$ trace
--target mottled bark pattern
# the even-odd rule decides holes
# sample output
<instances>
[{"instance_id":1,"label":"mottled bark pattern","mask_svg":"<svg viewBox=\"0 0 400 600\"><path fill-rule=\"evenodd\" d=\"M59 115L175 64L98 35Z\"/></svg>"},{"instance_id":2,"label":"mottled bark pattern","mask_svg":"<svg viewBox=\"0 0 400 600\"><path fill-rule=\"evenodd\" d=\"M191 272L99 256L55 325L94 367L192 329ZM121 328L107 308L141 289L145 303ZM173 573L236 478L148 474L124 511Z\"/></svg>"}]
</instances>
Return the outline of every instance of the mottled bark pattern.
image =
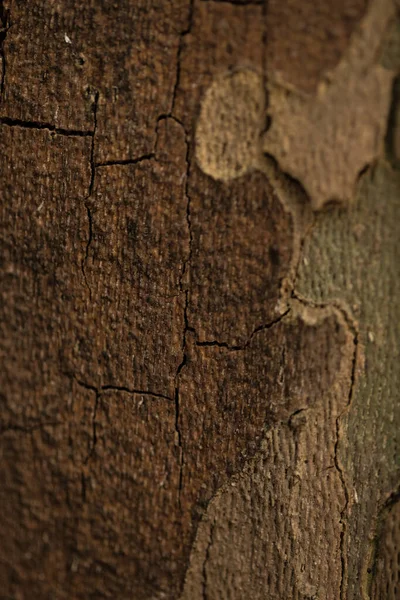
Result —
<instances>
[{"instance_id":1,"label":"mottled bark pattern","mask_svg":"<svg viewBox=\"0 0 400 600\"><path fill-rule=\"evenodd\" d=\"M63 2L6 0L0 1L1 87L0 120L1 233L0 440L0 597L10 599L253 600L395 600L400 592L398 575L399 531L399 275L398 224L400 217L398 70L400 65L397 8L393 0L337 2L173 0ZM345 200L348 204L328 208L332 200Z\"/></svg>"}]
</instances>

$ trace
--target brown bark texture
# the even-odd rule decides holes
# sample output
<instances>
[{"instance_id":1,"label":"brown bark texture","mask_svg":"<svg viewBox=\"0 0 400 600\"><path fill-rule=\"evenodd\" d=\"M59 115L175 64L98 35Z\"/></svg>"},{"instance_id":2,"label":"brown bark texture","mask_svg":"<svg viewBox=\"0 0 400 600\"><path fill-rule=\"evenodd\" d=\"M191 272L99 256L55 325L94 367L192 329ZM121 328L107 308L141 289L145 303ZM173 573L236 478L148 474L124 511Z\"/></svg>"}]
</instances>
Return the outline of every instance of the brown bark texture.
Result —
<instances>
[{"instance_id":1,"label":"brown bark texture","mask_svg":"<svg viewBox=\"0 0 400 600\"><path fill-rule=\"evenodd\" d=\"M6 600L400 600L400 85L400 6L393 0L30 0L1 0L0 4L1 82L0 125L0 277L0 598Z\"/></svg>"}]
</instances>

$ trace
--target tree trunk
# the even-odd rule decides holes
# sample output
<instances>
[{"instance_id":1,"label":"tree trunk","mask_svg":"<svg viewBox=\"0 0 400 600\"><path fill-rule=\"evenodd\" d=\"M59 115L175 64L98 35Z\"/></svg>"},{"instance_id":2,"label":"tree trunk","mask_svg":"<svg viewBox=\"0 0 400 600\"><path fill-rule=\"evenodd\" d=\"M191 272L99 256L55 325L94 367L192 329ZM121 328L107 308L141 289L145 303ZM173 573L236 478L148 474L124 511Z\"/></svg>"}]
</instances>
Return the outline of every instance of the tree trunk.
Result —
<instances>
[{"instance_id":1,"label":"tree trunk","mask_svg":"<svg viewBox=\"0 0 400 600\"><path fill-rule=\"evenodd\" d=\"M4 0L0 2L1 32L1 329L0 597L6 599L231 600L399 600L400 536L400 244L400 130L399 113L400 22L394 0L230 0L136 0L42 1Z\"/></svg>"}]
</instances>

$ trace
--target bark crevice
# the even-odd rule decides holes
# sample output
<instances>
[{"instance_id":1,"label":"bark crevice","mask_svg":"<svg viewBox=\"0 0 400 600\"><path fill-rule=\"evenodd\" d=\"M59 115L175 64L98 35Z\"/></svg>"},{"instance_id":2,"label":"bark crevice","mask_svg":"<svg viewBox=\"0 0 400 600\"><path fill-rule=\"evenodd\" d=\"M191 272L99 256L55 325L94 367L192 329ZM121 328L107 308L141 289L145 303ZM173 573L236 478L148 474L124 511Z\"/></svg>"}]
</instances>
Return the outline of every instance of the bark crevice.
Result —
<instances>
[{"instance_id":1,"label":"bark crevice","mask_svg":"<svg viewBox=\"0 0 400 600\"><path fill-rule=\"evenodd\" d=\"M345 585L347 566L345 552L346 520L350 499L350 495L344 467L341 463L339 456L339 447L342 436L341 421L344 415L350 408L354 394L357 377L358 356L359 342L359 333L356 324L346 308L343 307L340 302L334 302L316 303L304 298L293 290L292 293L292 298L304 305L316 309L325 309L330 308L336 310L341 316L352 335L353 341L353 352L348 395L346 404L344 408L336 418L336 438L334 448L334 464L340 480L344 495L345 501L340 513L340 522L342 526L340 537L341 570L340 589L340 599L345 600Z\"/></svg>"},{"instance_id":2,"label":"bark crevice","mask_svg":"<svg viewBox=\"0 0 400 600\"><path fill-rule=\"evenodd\" d=\"M96 165L94 160L95 146L95 136L97 128L97 116L99 97L99 93L96 89L94 92L94 99L92 107L93 115L93 130L90 154L90 178L88 192L85 201L85 205L87 213L88 225L88 233L85 254L81 264L82 273L86 287L88 288L90 301L92 300L92 292L86 276L86 266L89 256L89 252L93 237L93 222L90 205L90 199L92 195L94 185Z\"/></svg>"},{"instance_id":3,"label":"bark crevice","mask_svg":"<svg viewBox=\"0 0 400 600\"><path fill-rule=\"evenodd\" d=\"M196 340L196 345L200 347L214 347L225 348L230 351L240 351L246 349L250 344L255 335L263 331L270 329L279 323L291 312L290 306L281 314L275 319L265 324L260 325L256 327L245 342L244 344L240 345L231 345L226 342L221 342L217 340L200 340L192 327L191 330L195 334Z\"/></svg>"},{"instance_id":4,"label":"bark crevice","mask_svg":"<svg viewBox=\"0 0 400 600\"><path fill-rule=\"evenodd\" d=\"M0 102L3 96L4 91L6 72L6 59L4 49L4 45L7 34L11 26L10 17L10 11L4 8L4 4L3 0L1 0L0 3L0 56L2 64L2 70L0 82Z\"/></svg>"},{"instance_id":5,"label":"bark crevice","mask_svg":"<svg viewBox=\"0 0 400 600\"><path fill-rule=\"evenodd\" d=\"M143 155L136 158L119 160L112 160L101 162L95 163L95 168L101 168L111 166L135 165L144 161L151 160L155 158L155 153L149 153Z\"/></svg>"},{"instance_id":6,"label":"bark crevice","mask_svg":"<svg viewBox=\"0 0 400 600\"><path fill-rule=\"evenodd\" d=\"M113 391L124 392L129 394L136 395L147 396L155 398L162 399L173 402L173 398L161 393L138 389L132 389L128 387L124 386L112 385L102 385L101 388L102 391Z\"/></svg>"},{"instance_id":7,"label":"bark crevice","mask_svg":"<svg viewBox=\"0 0 400 600\"><path fill-rule=\"evenodd\" d=\"M172 97L170 112L170 116L174 112L176 97L180 83L181 77L181 57L183 49L184 39L187 35L191 33L193 22L194 4L194 0L190 0L189 6L188 23L186 28L182 30L180 34L179 39L176 61L176 77L173 90Z\"/></svg>"},{"instance_id":8,"label":"bark crevice","mask_svg":"<svg viewBox=\"0 0 400 600\"><path fill-rule=\"evenodd\" d=\"M182 342L182 359L177 369L175 379L175 429L179 452L179 468L178 501L179 506L181 509L181 492L183 484L184 454L183 450L182 435L180 427L181 408L180 401L179 378L183 368L184 368L187 363L187 334L191 329L188 322L188 289L185 293L184 322L184 326Z\"/></svg>"},{"instance_id":9,"label":"bark crevice","mask_svg":"<svg viewBox=\"0 0 400 600\"><path fill-rule=\"evenodd\" d=\"M54 124L46 122L36 121L27 121L20 119L12 118L4 116L0 118L0 124L10 127L15 127L38 130L46 130L51 133L67 137L94 137L94 130L79 130L63 128L58 127Z\"/></svg>"}]
</instances>

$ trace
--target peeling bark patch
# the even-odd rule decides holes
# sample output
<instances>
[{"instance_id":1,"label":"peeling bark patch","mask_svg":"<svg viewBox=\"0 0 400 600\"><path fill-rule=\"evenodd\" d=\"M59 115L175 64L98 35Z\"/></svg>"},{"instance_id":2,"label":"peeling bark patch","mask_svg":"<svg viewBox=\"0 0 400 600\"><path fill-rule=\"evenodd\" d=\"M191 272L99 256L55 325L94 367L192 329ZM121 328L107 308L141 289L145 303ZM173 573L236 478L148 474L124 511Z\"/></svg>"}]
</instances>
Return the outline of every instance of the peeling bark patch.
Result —
<instances>
[{"instance_id":1,"label":"peeling bark patch","mask_svg":"<svg viewBox=\"0 0 400 600\"><path fill-rule=\"evenodd\" d=\"M277 160L281 168L291 176L300 181L310 198L313 208L318 209L331 200L347 202L352 199L357 178L361 170L377 158L382 152L391 97L391 89L394 73L376 63L383 37L394 10L390 0L383 2L375 1L359 30L354 35L348 51L336 69L320 82L315 95L308 96L273 81L269 82L269 113L272 123L264 137L263 150Z\"/></svg>"},{"instance_id":2,"label":"peeling bark patch","mask_svg":"<svg viewBox=\"0 0 400 600\"><path fill-rule=\"evenodd\" d=\"M190 32L184 37L179 56L179 85L174 96L174 114L183 123L191 139L195 139L195 132L201 107L201 102L207 91L216 82L224 80L226 75L240 71L263 74L263 38L265 31L265 22L263 18L263 9L262 5L213 2L194 2ZM227 99L228 103L232 104L232 100Z\"/></svg>"},{"instance_id":3,"label":"peeling bark patch","mask_svg":"<svg viewBox=\"0 0 400 600\"><path fill-rule=\"evenodd\" d=\"M266 60L268 75L274 79L285 82L293 88L310 94L314 93L321 78L327 71L336 67L351 41L351 36L367 9L367 0L325 0L321 3L310 0L284 0L268 0L266 13L267 29Z\"/></svg>"},{"instance_id":4,"label":"peeling bark patch","mask_svg":"<svg viewBox=\"0 0 400 600\"><path fill-rule=\"evenodd\" d=\"M218 78L207 91L203 99L196 134L196 157L199 165L204 172L214 178L227 181L238 177L246 173L257 162L259 143L259 135L263 125L265 101L261 77L253 71L243 69L228 73Z\"/></svg>"},{"instance_id":5,"label":"peeling bark patch","mask_svg":"<svg viewBox=\"0 0 400 600\"><path fill-rule=\"evenodd\" d=\"M289 314L269 329L258 331L243 350L237 351L218 346L197 346L192 335L188 338L187 353L187 363L180 376L180 427L183 449L186 457L181 496L183 508L195 508L198 516L217 490L255 454L263 438L265 430L300 408L311 406L333 386L342 362L347 355L348 334L333 315L306 310L303 316Z\"/></svg>"},{"instance_id":6,"label":"peeling bark patch","mask_svg":"<svg viewBox=\"0 0 400 600\"><path fill-rule=\"evenodd\" d=\"M336 600L340 597L341 565L340 535L342 528L340 517L346 499L334 463L336 428L335 420L344 407L346 400L344 392L348 392L351 358L349 354L336 366L335 385L321 394L316 394L313 400L284 417L269 428L254 459L249 461L242 472L229 480L212 500L199 526L181 600L204 600L204 564L207 565L207 589L211 589L210 598L232 597L236 600L247 600L249 588L253 599L262 600L266 598L323 598L327 600ZM290 361L290 350L285 346L283 362ZM285 376L285 368L276 378L282 386ZM211 529L213 533L213 553L208 551Z\"/></svg>"}]
</instances>

